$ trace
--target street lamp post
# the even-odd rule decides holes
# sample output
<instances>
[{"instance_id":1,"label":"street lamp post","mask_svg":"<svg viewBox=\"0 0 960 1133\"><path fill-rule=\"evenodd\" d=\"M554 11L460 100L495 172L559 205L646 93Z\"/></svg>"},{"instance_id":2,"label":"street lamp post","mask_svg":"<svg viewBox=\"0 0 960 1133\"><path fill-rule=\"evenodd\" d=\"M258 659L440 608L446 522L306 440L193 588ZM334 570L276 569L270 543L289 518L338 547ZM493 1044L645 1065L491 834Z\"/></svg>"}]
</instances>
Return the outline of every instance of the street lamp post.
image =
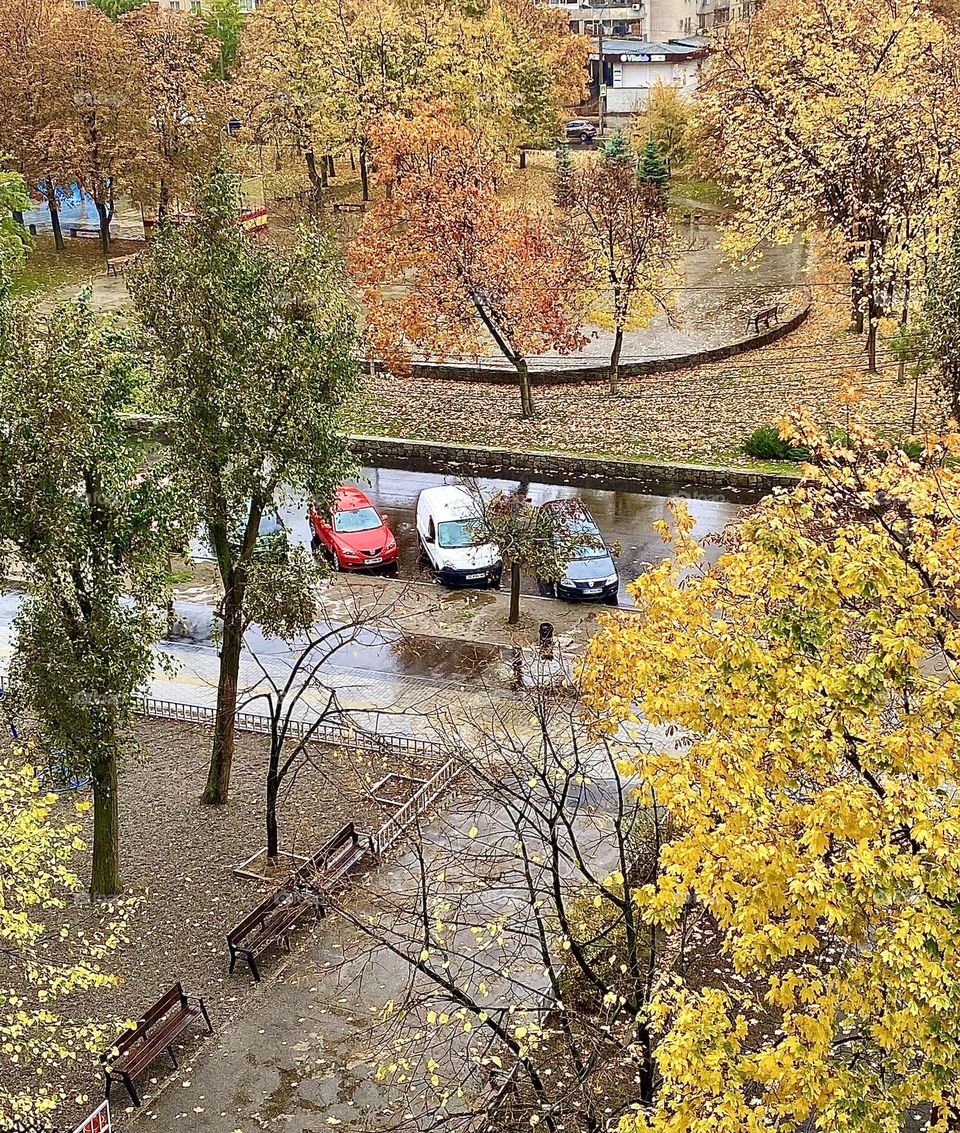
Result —
<instances>
[{"instance_id":1,"label":"street lamp post","mask_svg":"<svg viewBox=\"0 0 960 1133\"><path fill-rule=\"evenodd\" d=\"M599 10L599 19L597 23L598 63L599 80L598 111L599 136L602 136L604 129L606 89L604 66L604 26L603 21L607 10L616 4L606 3Z\"/></svg>"}]
</instances>

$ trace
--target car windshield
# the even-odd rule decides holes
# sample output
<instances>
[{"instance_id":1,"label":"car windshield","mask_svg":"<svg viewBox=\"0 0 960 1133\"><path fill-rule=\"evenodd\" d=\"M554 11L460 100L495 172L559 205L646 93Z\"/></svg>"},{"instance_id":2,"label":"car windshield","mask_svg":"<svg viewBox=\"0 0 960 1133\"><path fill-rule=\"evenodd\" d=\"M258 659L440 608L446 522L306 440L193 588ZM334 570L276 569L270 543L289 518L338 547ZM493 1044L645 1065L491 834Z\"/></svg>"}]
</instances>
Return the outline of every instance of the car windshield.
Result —
<instances>
[{"instance_id":1,"label":"car windshield","mask_svg":"<svg viewBox=\"0 0 960 1133\"><path fill-rule=\"evenodd\" d=\"M475 520L465 519L463 520L441 522L438 526L438 543L440 547L451 549L471 547L482 543L482 539L478 537Z\"/></svg>"},{"instance_id":2,"label":"car windshield","mask_svg":"<svg viewBox=\"0 0 960 1133\"><path fill-rule=\"evenodd\" d=\"M572 548L571 561L589 561L610 556L608 550L604 543L599 529L589 515L578 512L572 512L562 517L559 522L566 533L578 540L582 537L582 543Z\"/></svg>"},{"instance_id":3,"label":"car windshield","mask_svg":"<svg viewBox=\"0 0 960 1133\"><path fill-rule=\"evenodd\" d=\"M381 518L373 507L365 507L354 510L334 512L333 525L335 531L339 533L352 533L370 530L380 527L382 523Z\"/></svg>"},{"instance_id":4,"label":"car windshield","mask_svg":"<svg viewBox=\"0 0 960 1133\"><path fill-rule=\"evenodd\" d=\"M572 560L566 565L565 576L574 581L598 581L616 573L616 569L610 556L605 551L589 557L579 557Z\"/></svg>"}]
</instances>

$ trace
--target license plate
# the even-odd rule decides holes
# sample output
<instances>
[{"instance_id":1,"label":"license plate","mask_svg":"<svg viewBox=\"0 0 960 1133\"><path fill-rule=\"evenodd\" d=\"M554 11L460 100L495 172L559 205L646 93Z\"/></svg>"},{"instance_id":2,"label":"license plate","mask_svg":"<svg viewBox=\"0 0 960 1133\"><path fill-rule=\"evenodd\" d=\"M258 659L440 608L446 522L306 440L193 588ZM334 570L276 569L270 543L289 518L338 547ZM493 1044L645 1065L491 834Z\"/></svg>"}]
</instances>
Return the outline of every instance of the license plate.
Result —
<instances>
[{"instance_id":1,"label":"license plate","mask_svg":"<svg viewBox=\"0 0 960 1133\"><path fill-rule=\"evenodd\" d=\"M584 594L591 595L595 595L601 593L601 588L585 588L583 591Z\"/></svg>"},{"instance_id":2,"label":"license plate","mask_svg":"<svg viewBox=\"0 0 960 1133\"><path fill-rule=\"evenodd\" d=\"M479 572L477 573L470 573L465 576L467 581L475 580L479 580L485 577L485 572Z\"/></svg>"},{"instance_id":3,"label":"license plate","mask_svg":"<svg viewBox=\"0 0 960 1133\"><path fill-rule=\"evenodd\" d=\"M373 557L365 559L365 565L373 565L381 563L383 560L382 556L377 557Z\"/></svg>"}]
</instances>

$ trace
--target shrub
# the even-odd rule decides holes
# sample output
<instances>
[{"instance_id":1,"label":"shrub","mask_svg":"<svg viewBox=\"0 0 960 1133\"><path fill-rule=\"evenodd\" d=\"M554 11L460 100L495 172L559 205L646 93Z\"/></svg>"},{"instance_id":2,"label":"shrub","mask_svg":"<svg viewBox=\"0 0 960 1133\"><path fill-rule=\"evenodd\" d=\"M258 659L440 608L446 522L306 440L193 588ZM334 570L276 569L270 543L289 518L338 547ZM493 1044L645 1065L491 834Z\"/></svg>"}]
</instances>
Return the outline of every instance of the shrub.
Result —
<instances>
[{"instance_id":1,"label":"shrub","mask_svg":"<svg viewBox=\"0 0 960 1133\"><path fill-rule=\"evenodd\" d=\"M762 427L755 430L747 440L744 447L747 454L757 459L775 461L803 462L810 459L810 451L807 446L794 444L782 438L777 427Z\"/></svg>"}]
</instances>

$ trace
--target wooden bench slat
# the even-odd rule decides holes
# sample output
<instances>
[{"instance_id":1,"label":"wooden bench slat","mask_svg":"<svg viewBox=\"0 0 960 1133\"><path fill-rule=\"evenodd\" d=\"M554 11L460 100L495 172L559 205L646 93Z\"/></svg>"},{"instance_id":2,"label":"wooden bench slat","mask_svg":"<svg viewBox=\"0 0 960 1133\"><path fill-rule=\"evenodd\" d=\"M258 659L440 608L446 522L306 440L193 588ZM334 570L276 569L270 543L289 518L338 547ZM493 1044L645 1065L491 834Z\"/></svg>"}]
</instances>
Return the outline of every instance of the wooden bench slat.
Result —
<instances>
[{"instance_id":1,"label":"wooden bench slat","mask_svg":"<svg viewBox=\"0 0 960 1133\"><path fill-rule=\"evenodd\" d=\"M132 1079L166 1050L176 1067L177 1061L171 1045L194 1022L202 1018L211 1034L213 1030L203 1000L199 998L191 999L184 994L182 985L178 982L149 1007L137 1024L123 1033L112 1047L101 1055L105 1078L105 1093L109 1100L112 1082L117 1078L122 1081L136 1107L141 1104Z\"/></svg>"},{"instance_id":2,"label":"wooden bench slat","mask_svg":"<svg viewBox=\"0 0 960 1133\"><path fill-rule=\"evenodd\" d=\"M124 1070L132 1075L136 1075L158 1056L166 1050L200 1015L199 1009L187 1008L174 1015L155 1031L149 1032L145 1041L131 1051L129 1055L116 1069Z\"/></svg>"}]
</instances>

